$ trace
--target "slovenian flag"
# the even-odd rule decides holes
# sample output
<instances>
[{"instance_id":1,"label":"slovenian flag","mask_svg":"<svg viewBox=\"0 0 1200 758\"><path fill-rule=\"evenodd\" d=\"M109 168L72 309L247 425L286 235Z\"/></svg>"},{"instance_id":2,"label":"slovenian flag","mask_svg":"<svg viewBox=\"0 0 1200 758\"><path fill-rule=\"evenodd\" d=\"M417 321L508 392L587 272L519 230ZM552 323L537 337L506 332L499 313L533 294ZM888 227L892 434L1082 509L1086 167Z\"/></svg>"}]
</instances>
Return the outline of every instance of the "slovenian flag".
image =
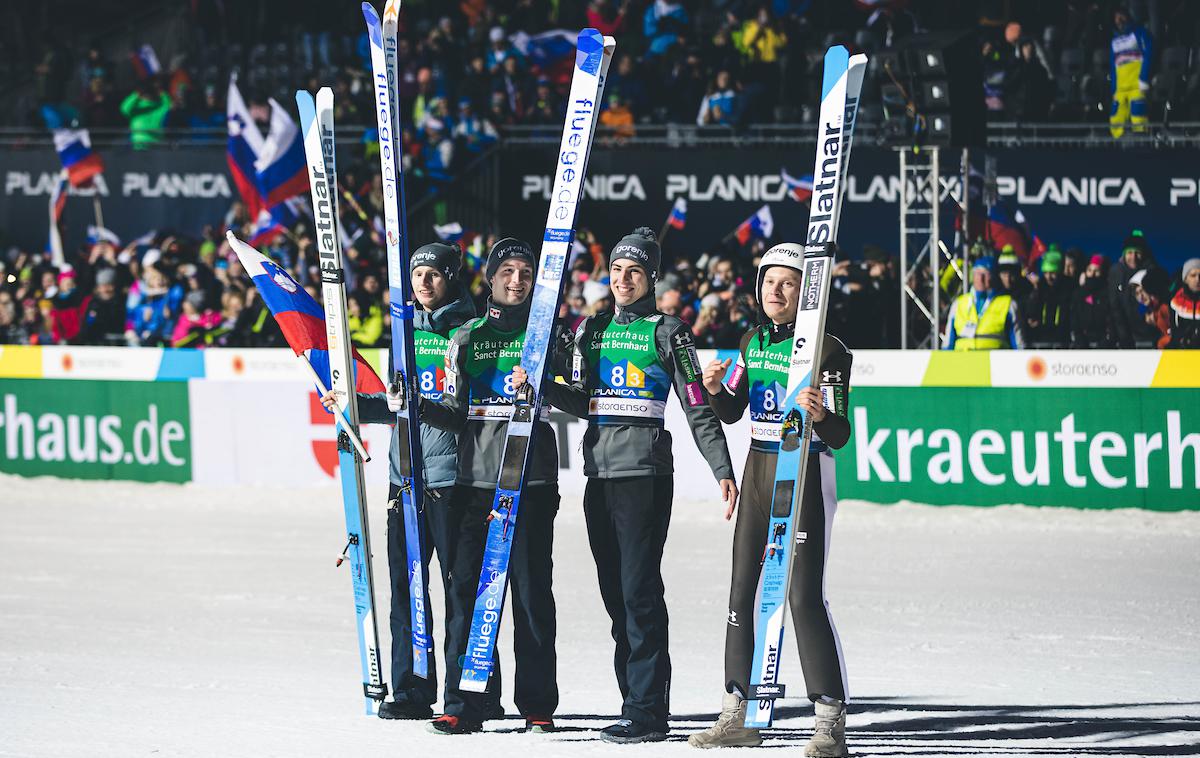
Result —
<instances>
[{"instance_id":1,"label":"slovenian flag","mask_svg":"<svg viewBox=\"0 0 1200 758\"><path fill-rule=\"evenodd\" d=\"M668 225L672 228L680 230L685 228L687 212L687 202L686 198L680 197L676 199L668 218Z\"/></svg>"},{"instance_id":2,"label":"slovenian flag","mask_svg":"<svg viewBox=\"0 0 1200 758\"><path fill-rule=\"evenodd\" d=\"M752 239L767 239L773 234L774 220L769 206L764 205L745 221L736 228L735 235L740 245L745 245Z\"/></svg>"},{"instance_id":3,"label":"slovenian flag","mask_svg":"<svg viewBox=\"0 0 1200 758\"><path fill-rule=\"evenodd\" d=\"M276 205L269 210L265 209L261 211L251 232L250 245L257 246L270 243L277 234L285 232L293 227L306 217L311 218L311 207L302 196L296 196Z\"/></svg>"},{"instance_id":4,"label":"slovenian flag","mask_svg":"<svg viewBox=\"0 0 1200 758\"><path fill-rule=\"evenodd\" d=\"M298 355L306 355L310 363L326 387L331 387L328 346L323 309L284 269L227 231L228 241L274 317L291 349ZM354 348L355 386L358 393L385 393L384 384L372 368Z\"/></svg>"},{"instance_id":5,"label":"slovenian flag","mask_svg":"<svg viewBox=\"0 0 1200 758\"><path fill-rule=\"evenodd\" d=\"M162 68L158 58L152 46L148 44L143 44L138 50L131 55L131 62L139 79L145 79L160 73Z\"/></svg>"},{"instance_id":6,"label":"slovenian flag","mask_svg":"<svg viewBox=\"0 0 1200 758\"><path fill-rule=\"evenodd\" d=\"M789 189L789 193L792 198L799 202L807 202L811 197L813 193L813 177L811 174L798 178L790 176L785 170L781 170L781 175L782 179Z\"/></svg>"},{"instance_id":7,"label":"slovenian flag","mask_svg":"<svg viewBox=\"0 0 1200 758\"><path fill-rule=\"evenodd\" d=\"M104 163L100 156L92 150L89 133L87 129L57 129L52 133L55 148L72 187L85 187L91 184L93 177L104 171Z\"/></svg>"},{"instance_id":8,"label":"slovenian flag","mask_svg":"<svg viewBox=\"0 0 1200 758\"><path fill-rule=\"evenodd\" d=\"M307 195L310 191L301 132L286 110L275 99L270 99L271 118L269 132L254 163L259 192L268 208L273 208L298 195Z\"/></svg>"},{"instance_id":9,"label":"slovenian flag","mask_svg":"<svg viewBox=\"0 0 1200 758\"><path fill-rule=\"evenodd\" d=\"M227 161L230 172L246 206L249 217L257 220L262 210L269 208L259 188L255 163L264 150L265 142L252 118L237 86L236 75L231 75L227 98Z\"/></svg>"}]
</instances>

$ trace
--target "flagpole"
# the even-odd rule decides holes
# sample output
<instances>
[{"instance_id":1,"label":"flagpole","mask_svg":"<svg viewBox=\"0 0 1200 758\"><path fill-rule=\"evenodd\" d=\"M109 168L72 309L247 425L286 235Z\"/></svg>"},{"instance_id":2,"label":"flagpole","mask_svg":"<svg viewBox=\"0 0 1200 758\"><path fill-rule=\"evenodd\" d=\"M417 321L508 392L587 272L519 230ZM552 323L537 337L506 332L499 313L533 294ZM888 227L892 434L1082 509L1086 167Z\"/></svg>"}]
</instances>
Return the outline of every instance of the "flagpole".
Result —
<instances>
[{"instance_id":1,"label":"flagpole","mask_svg":"<svg viewBox=\"0 0 1200 758\"><path fill-rule=\"evenodd\" d=\"M93 196L93 204L96 226L101 229L106 228L104 223L99 192L98 191Z\"/></svg>"},{"instance_id":2,"label":"flagpole","mask_svg":"<svg viewBox=\"0 0 1200 758\"><path fill-rule=\"evenodd\" d=\"M334 400L344 428L356 450L366 463L372 459L350 422L346 412L335 396ZM301 354L299 356L311 379L316 384L323 398L329 391L305 355Z\"/></svg>"}]
</instances>

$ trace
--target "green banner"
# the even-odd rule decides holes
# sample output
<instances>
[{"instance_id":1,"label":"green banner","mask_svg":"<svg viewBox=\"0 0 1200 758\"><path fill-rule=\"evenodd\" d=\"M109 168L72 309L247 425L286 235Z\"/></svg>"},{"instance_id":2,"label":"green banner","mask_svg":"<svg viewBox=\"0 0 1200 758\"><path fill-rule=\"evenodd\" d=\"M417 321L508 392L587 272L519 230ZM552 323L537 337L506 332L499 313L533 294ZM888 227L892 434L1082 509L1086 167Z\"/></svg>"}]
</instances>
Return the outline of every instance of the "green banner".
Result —
<instances>
[{"instance_id":1,"label":"green banner","mask_svg":"<svg viewBox=\"0 0 1200 758\"><path fill-rule=\"evenodd\" d=\"M1015 504L1103 508L1135 507L1167 511L1200 509L1200 392L1194 389L907 388L857 387L851 391L852 437L846 448L837 452L839 497L886 503L904 500L934 504L986 505Z\"/></svg>"},{"instance_id":2,"label":"green banner","mask_svg":"<svg viewBox=\"0 0 1200 758\"><path fill-rule=\"evenodd\" d=\"M47 475L72 478L133 480L155 482L188 482L192 476L192 459L187 382L90 381L0 379L0 471L27 476Z\"/></svg>"}]
</instances>

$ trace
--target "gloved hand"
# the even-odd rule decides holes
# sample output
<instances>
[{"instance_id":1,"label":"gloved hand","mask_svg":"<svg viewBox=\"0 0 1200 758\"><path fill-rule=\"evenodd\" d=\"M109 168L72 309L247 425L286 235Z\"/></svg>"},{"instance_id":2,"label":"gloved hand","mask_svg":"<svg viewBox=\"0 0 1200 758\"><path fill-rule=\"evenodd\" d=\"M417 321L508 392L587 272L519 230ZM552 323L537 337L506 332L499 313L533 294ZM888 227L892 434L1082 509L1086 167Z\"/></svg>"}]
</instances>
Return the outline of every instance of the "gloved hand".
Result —
<instances>
[{"instance_id":1,"label":"gloved hand","mask_svg":"<svg viewBox=\"0 0 1200 758\"><path fill-rule=\"evenodd\" d=\"M386 400L388 409L394 413L398 413L403 409L404 397L403 387L398 382L390 382L386 389Z\"/></svg>"}]
</instances>

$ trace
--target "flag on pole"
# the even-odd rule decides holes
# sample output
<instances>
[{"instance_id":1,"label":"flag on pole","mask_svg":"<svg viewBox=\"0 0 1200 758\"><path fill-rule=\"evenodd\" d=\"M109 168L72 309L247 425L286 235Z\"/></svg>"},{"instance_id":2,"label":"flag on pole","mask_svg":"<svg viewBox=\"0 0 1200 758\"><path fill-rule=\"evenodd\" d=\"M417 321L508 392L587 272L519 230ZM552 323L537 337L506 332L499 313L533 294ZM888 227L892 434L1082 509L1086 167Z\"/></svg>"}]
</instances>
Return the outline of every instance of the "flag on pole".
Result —
<instances>
[{"instance_id":1,"label":"flag on pole","mask_svg":"<svg viewBox=\"0 0 1200 758\"><path fill-rule=\"evenodd\" d=\"M237 86L236 75L231 75L227 98L227 161L230 172L251 218L257 219L261 211L268 207L259 187L255 163L264 150L264 140L252 118Z\"/></svg>"},{"instance_id":2,"label":"flag on pole","mask_svg":"<svg viewBox=\"0 0 1200 758\"><path fill-rule=\"evenodd\" d=\"M55 129L52 134L55 148L72 187L84 187L90 185L94 176L104 171L104 164L102 158L92 150L89 133L87 129Z\"/></svg>"},{"instance_id":3,"label":"flag on pole","mask_svg":"<svg viewBox=\"0 0 1200 758\"><path fill-rule=\"evenodd\" d=\"M306 355L310 363L326 387L331 387L327 336L323 308L283 268L240 240L231 232L227 232L227 239L245 270L276 320L287 342L296 355ZM359 353L357 349L353 349L356 391L362 393L383 393L385 386L373 369Z\"/></svg>"},{"instance_id":4,"label":"flag on pole","mask_svg":"<svg viewBox=\"0 0 1200 758\"><path fill-rule=\"evenodd\" d=\"M750 217L739 225L735 231L736 238L740 244L745 245L752 239L767 239L773 234L774 220L769 206L764 205Z\"/></svg>"},{"instance_id":5,"label":"flag on pole","mask_svg":"<svg viewBox=\"0 0 1200 758\"><path fill-rule=\"evenodd\" d=\"M259 192L268 208L272 208L296 196L309 194L309 184L303 144L300 131L288 112L273 98L269 100L271 112L269 131L254 163Z\"/></svg>"},{"instance_id":6,"label":"flag on pole","mask_svg":"<svg viewBox=\"0 0 1200 758\"><path fill-rule=\"evenodd\" d=\"M61 222L68 194L69 181L68 172L65 168L60 174L51 194L49 202L49 212L50 218L48 247L51 257L52 264L57 267L62 267L65 263L61 234Z\"/></svg>"},{"instance_id":7,"label":"flag on pole","mask_svg":"<svg viewBox=\"0 0 1200 758\"><path fill-rule=\"evenodd\" d=\"M797 178L790 176L786 171L781 169L781 176L788 188L790 197L799 202L807 202L813 193L813 176L810 174Z\"/></svg>"},{"instance_id":8,"label":"flag on pole","mask_svg":"<svg viewBox=\"0 0 1200 758\"><path fill-rule=\"evenodd\" d=\"M667 223L672 228L680 230L685 228L687 212L687 199L679 196L676 200L669 215Z\"/></svg>"}]
</instances>

